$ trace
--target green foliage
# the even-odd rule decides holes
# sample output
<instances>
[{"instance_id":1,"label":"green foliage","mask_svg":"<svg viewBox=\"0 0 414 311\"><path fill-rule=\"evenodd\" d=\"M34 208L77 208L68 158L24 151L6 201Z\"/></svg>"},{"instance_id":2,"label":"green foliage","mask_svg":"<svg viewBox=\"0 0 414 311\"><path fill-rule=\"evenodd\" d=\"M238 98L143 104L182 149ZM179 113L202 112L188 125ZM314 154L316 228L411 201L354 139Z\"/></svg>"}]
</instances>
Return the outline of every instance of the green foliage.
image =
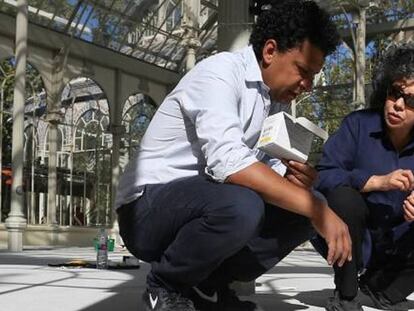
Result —
<instances>
[{"instance_id":1,"label":"green foliage","mask_svg":"<svg viewBox=\"0 0 414 311\"><path fill-rule=\"evenodd\" d=\"M337 130L344 116L357 109L362 108L353 102L353 92L354 74L355 68L352 51L342 46L332 55L328 58L324 70L322 82L317 86L312 94L305 94L298 100L297 115L306 117L322 127L331 134ZM372 24L414 17L414 1L410 0L394 0L392 1L378 0L376 1L370 1L372 5L367 9L367 16L368 24ZM366 105L369 103L369 97L370 83L374 69L382 52L394 38L384 34L379 34L367 40L365 80L366 78ZM351 24L352 20L352 16L346 16L343 13L334 17L340 28L347 28L351 27L354 29L355 25ZM310 157L312 162L317 162L317 159L322 149L322 143L319 141L313 145L312 153ZM350 5L357 8L360 0L337 0L335 5Z\"/></svg>"}]
</instances>

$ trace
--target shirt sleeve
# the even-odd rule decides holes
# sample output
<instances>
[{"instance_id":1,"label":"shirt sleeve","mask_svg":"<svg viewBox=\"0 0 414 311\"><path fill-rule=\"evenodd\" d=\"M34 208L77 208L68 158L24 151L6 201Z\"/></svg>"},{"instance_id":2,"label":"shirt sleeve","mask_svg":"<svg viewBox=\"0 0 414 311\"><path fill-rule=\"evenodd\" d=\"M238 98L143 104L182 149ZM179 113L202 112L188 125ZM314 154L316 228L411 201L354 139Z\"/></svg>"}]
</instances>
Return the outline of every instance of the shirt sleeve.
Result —
<instances>
[{"instance_id":1,"label":"shirt sleeve","mask_svg":"<svg viewBox=\"0 0 414 311\"><path fill-rule=\"evenodd\" d=\"M319 177L316 188L320 191L325 194L331 190L339 186L348 186L358 190L361 190L370 177L370 175L362 169L356 168L355 161L357 154L359 125L356 117L351 115L345 118L337 132L330 137L324 146L322 159L317 166L317 170L319 171Z\"/></svg>"},{"instance_id":2,"label":"shirt sleeve","mask_svg":"<svg viewBox=\"0 0 414 311\"><path fill-rule=\"evenodd\" d=\"M180 106L184 114L194 126L198 141L207 164L205 170L206 174L218 182L224 182L228 176L245 168L258 161L253 150L246 145L243 139L244 132L239 114L241 98L240 84L245 82L240 80L241 73L237 69L237 65L228 60L223 62L214 64L206 63L202 66L198 67L186 81L186 86L181 95Z\"/></svg>"},{"instance_id":3,"label":"shirt sleeve","mask_svg":"<svg viewBox=\"0 0 414 311\"><path fill-rule=\"evenodd\" d=\"M276 158L272 158L265 154L261 157L261 162L262 162L268 166L274 171L281 176L284 176L287 170L287 168L280 159Z\"/></svg>"}]
</instances>

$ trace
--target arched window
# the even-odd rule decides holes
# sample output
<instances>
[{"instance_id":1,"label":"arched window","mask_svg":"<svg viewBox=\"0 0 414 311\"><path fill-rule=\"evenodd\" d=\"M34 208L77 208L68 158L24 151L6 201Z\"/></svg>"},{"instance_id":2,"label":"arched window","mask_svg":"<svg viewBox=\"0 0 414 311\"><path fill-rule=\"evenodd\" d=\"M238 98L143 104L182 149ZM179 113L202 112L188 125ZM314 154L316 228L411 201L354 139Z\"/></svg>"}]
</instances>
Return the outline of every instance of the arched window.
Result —
<instances>
[{"instance_id":1,"label":"arched window","mask_svg":"<svg viewBox=\"0 0 414 311\"><path fill-rule=\"evenodd\" d=\"M67 198L63 220L64 224L75 225L96 225L109 224L111 220L111 160L112 134L108 133L109 117L109 107L106 96L103 90L96 82L89 78L83 77L72 80L67 84L62 93L62 106L64 113L62 125L66 137L64 145L64 149L68 159L66 169L64 170L65 188L62 192Z\"/></svg>"},{"instance_id":2,"label":"arched window","mask_svg":"<svg viewBox=\"0 0 414 311\"><path fill-rule=\"evenodd\" d=\"M126 134L123 143L123 147L126 148L128 156L131 157L133 153L139 145L140 142L157 108L156 104L149 96L139 93L129 97L124 107L123 112L122 123L126 130Z\"/></svg>"}]
</instances>

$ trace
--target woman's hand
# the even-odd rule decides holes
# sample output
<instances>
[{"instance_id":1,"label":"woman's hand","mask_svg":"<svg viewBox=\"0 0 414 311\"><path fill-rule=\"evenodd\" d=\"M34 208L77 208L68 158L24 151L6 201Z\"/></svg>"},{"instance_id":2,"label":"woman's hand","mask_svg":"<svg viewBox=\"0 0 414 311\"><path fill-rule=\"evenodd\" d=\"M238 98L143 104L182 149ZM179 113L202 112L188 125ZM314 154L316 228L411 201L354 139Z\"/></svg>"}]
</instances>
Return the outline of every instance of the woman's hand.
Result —
<instances>
[{"instance_id":1,"label":"woman's hand","mask_svg":"<svg viewBox=\"0 0 414 311\"><path fill-rule=\"evenodd\" d=\"M307 163L301 163L296 161L290 160L291 161L282 160L283 164L286 165L287 169L285 176L289 181L300 187L308 189L312 187L318 175L317 171Z\"/></svg>"},{"instance_id":2,"label":"woman's hand","mask_svg":"<svg viewBox=\"0 0 414 311\"><path fill-rule=\"evenodd\" d=\"M362 189L362 192L381 191L397 190L404 191L409 191L413 190L414 186L414 176L411 170L398 169L386 175L380 176L372 175Z\"/></svg>"},{"instance_id":3,"label":"woman's hand","mask_svg":"<svg viewBox=\"0 0 414 311\"><path fill-rule=\"evenodd\" d=\"M412 193L404 200L403 205L404 215L404 219L409 222L412 222L414 219L414 192L410 192Z\"/></svg>"}]
</instances>

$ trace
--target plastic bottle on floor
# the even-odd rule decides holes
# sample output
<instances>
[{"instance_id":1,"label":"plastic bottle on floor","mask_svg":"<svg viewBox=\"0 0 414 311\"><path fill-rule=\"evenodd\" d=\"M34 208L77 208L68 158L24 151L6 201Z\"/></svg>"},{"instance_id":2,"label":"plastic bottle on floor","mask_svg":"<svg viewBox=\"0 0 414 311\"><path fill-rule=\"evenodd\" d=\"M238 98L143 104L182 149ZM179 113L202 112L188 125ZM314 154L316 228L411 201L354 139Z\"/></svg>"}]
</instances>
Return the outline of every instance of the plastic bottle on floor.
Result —
<instances>
[{"instance_id":1,"label":"plastic bottle on floor","mask_svg":"<svg viewBox=\"0 0 414 311\"><path fill-rule=\"evenodd\" d=\"M98 239L97 253L96 268L99 269L107 269L108 267L108 250L107 246L108 242L108 238L106 230L102 227L99 232Z\"/></svg>"}]
</instances>

